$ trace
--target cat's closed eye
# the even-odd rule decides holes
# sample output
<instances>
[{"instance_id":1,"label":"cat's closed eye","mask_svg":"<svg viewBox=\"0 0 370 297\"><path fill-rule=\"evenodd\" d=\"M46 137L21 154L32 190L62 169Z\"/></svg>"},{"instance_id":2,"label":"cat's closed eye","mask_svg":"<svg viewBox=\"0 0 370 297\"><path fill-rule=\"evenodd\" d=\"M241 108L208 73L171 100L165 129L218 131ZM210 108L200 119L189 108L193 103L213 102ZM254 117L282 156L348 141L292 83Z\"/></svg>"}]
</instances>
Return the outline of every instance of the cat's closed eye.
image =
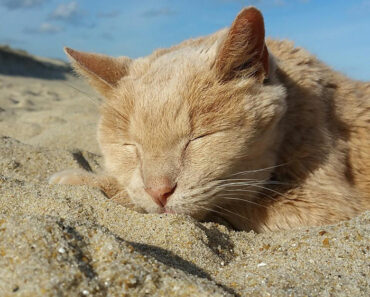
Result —
<instances>
[{"instance_id":1,"label":"cat's closed eye","mask_svg":"<svg viewBox=\"0 0 370 297\"><path fill-rule=\"evenodd\" d=\"M185 145L184 150L185 151L191 143L205 138L206 137L211 135L215 133L204 133L206 134L201 134L198 136L192 136Z\"/></svg>"},{"instance_id":2,"label":"cat's closed eye","mask_svg":"<svg viewBox=\"0 0 370 297\"><path fill-rule=\"evenodd\" d=\"M190 142L200 140L209 136L214 135L219 133L219 131L215 131L217 132L209 132L193 136L190 140Z\"/></svg>"},{"instance_id":3,"label":"cat's closed eye","mask_svg":"<svg viewBox=\"0 0 370 297\"><path fill-rule=\"evenodd\" d=\"M206 139L208 137L215 135L219 133L219 131L215 132L209 132L192 136L185 145L184 149L184 153L192 142L193 143Z\"/></svg>"}]
</instances>

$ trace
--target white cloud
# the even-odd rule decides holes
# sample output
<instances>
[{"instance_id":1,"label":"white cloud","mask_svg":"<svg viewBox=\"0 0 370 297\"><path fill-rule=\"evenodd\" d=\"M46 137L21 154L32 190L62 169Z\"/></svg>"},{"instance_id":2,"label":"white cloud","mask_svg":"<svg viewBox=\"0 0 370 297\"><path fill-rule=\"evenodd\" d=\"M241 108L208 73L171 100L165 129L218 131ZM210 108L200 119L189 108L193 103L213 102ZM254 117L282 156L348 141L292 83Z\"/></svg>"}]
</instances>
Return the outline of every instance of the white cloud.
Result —
<instances>
[{"instance_id":1,"label":"white cloud","mask_svg":"<svg viewBox=\"0 0 370 297\"><path fill-rule=\"evenodd\" d=\"M0 0L0 3L7 8L12 10L22 8L30 8L39 6L46 2L48 0Z\"/></svg>"},{"instance_id":2,"label":"white cloud","mask_svg":"<svg viewBox=\"0 0 370 297\"><path fill-rule=\"evenodd\" d=\"M88 12L84 10L79 7L77 1L72 1L68 3L61 4L57 6L55 10L49 14L48 19L54 21L58 21L63 22L67 25L79 26L89 28L95 27L95 23L94 20L89 20Z\"/></svg>"},{"instance_id":3,"label":"white cloud","mask_svg":"<svg viewBox=\"0 0 370 297\"><path fill-rule=\"evenodd\" d=\"M80 15L81 14L79 10L78 5L76 1L72 1L72 2L61 4L51 13L50 17L54 19L69 20L74 19Z\"/></svg>"},{"instance_id":4,"label":"white cloud","mask_svg":"<svg viewBox=\"0 0 370 297\"><path fill-rule=\"evenodd\" d=\"M26 27L23 31L25 32L23 33L40 34L52 34L60 32L64 30L60 27L49 23L42 23L39 27L35 28Z\"/></svg>"},{"instance_id":5,"label":"white cloud","mask_svg":"<svg viewBox=\"0 0 370 297\"><path fill-rule=\"evenodd\" d=\"M62 31L61 27L59 27L49 23L43 23L41 24L39 29L41 33L56 33Z\"/></svg>"}]
</instances>

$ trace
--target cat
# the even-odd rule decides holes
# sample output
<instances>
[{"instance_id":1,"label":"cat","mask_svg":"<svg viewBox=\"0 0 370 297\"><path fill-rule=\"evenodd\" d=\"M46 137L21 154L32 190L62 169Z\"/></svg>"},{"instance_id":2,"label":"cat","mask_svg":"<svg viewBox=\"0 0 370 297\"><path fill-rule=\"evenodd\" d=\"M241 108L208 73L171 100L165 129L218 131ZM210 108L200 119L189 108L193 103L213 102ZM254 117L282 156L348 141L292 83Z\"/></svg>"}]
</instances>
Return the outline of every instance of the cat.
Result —
<instances>
[{"instance_id":1,"label":"cat","mask_svg":"<svg viewBox=\"0 0 370 297\"><path fill-rule=\"evenodd\" d=\"M222 218L235 229L262 232L328 224L348 219L370 208L370 83L353 81L332 70L302 48L295 48L291 42L266 39L262 13L252 6L241 10L230 27L205 37L185 41L171 48L157 50L147 57L134 60L126 57L117 58L65 48L75 70L89 81L91 85L105 97L98 129L98 139L105 162L105 173L97 174L71 169L54 174L49 181L54 184L85 184L102 189L110 197L119 203L147 213L173 213L189 215L199 220Z\"/></svg>"}]
</instances>

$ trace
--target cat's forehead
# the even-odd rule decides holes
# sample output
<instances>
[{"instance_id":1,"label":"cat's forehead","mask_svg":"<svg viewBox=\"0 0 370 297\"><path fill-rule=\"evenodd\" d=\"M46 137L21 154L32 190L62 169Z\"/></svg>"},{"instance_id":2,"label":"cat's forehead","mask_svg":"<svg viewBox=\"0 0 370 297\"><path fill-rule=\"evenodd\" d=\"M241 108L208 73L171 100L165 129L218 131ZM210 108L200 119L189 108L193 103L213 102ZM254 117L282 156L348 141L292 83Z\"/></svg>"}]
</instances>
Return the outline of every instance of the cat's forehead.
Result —
<instances>
[{"instance_id":1,"label":"cat's forehead","mask_svg":"<svg viewBox=\"0 0 370 297\"><path fill-rule=\"evenodd\" d=\"M172 48L155 51L155 52L147 57L139 59L134 61L133 74L135 76L147 78L149 82L148 76L157 80L173 78L175 79L185 75L190 74L200 68L204 68L210 65L215 58L219 42L213 35L213 38L209 37L201 38L200 39L187 41L185 44L181 44Z\"/></svg>"},{"instance_id":2,"label":"cat's forehead","mask_svg":"<svg viewBox=\"0 0 370 297\"><path fill-rule=\"evenodd\" d=\"M183 47L176 50L171 51L165 54L160 56L152 61L148 70L148 74L153 73L161 74L165 75L168 73L178 76L193 72L200 68L208 67L214 59L216 54L216 45L211 46L204 44L198 44L200 45L195 45Z\"/></svg>"},{"instance_id":3,"label":"cat's forehead","mask_svg":"<svg viewBox=\"0 0 370 297\"><path fill-rule=\"evenodd\" d=\"M185 88L198 73L210 71L209 70L216 54L216 45L211 46L203 44L184 46L166 53L154 58L150 56L145 59L137 61L135 78L133 81L133 86L139 101L155 100L158 104L171 102L173 104L180 100ZM182 102L177 102L179 104Z\"/></svg>"},{"instance_id":4,"label":"cat's forehead","mask_svg":"<svg viewBox=\"0 0 370 297\"><path fill-rule=\"evenodd\" d=\"M210 68L214 61L219 47L220 37L226 33L222 30L212 35L192 40L188 40L174 47L155 51L150 55L146 57L134 60L130 68L130 74L135 90L143 95L153 95L167 100L169 97L173 97L176 93L181 92L197 73L204 72L209 72ZM159 94L152 94L157 92Z\"/></svg>"}]
</instances>

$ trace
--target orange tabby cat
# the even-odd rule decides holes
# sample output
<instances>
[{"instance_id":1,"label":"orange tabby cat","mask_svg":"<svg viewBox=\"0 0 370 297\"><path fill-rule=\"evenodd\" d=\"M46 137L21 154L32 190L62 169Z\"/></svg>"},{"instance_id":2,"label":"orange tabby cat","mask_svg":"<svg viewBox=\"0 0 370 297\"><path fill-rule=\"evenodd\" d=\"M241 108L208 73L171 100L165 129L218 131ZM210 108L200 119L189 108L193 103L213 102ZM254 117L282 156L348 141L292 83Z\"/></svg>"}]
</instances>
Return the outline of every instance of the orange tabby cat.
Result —
<instances>
[{"instance_id":1,"label":"orange tabby cat","mask_svg":"<svg viewBox=\"0 0 370 297\"><path fill-rule=\"evenodd\" d=\"M132 204L138 209L152 213L174 213L187 214L199 219L221 216L236 228L260 232L332 223L350 218L370 207L370 84L352 81L331 69L301 48L294 48L290 42L269 40L265 42L263 17L257 9L251 7L242 10L229 28L209 36L184 42L171 48L158 50L147 57L134 60L125 57L115 58L97 54L85 53L65 48L76 70L85 77L106 99L101 110L98 138L105 161L105 173L100 175L77 170L69 170L58 173L51 177L50 182L64 184L86 184L100 188L109 196L125 205Z\"/></svg>"}]
</instances>

